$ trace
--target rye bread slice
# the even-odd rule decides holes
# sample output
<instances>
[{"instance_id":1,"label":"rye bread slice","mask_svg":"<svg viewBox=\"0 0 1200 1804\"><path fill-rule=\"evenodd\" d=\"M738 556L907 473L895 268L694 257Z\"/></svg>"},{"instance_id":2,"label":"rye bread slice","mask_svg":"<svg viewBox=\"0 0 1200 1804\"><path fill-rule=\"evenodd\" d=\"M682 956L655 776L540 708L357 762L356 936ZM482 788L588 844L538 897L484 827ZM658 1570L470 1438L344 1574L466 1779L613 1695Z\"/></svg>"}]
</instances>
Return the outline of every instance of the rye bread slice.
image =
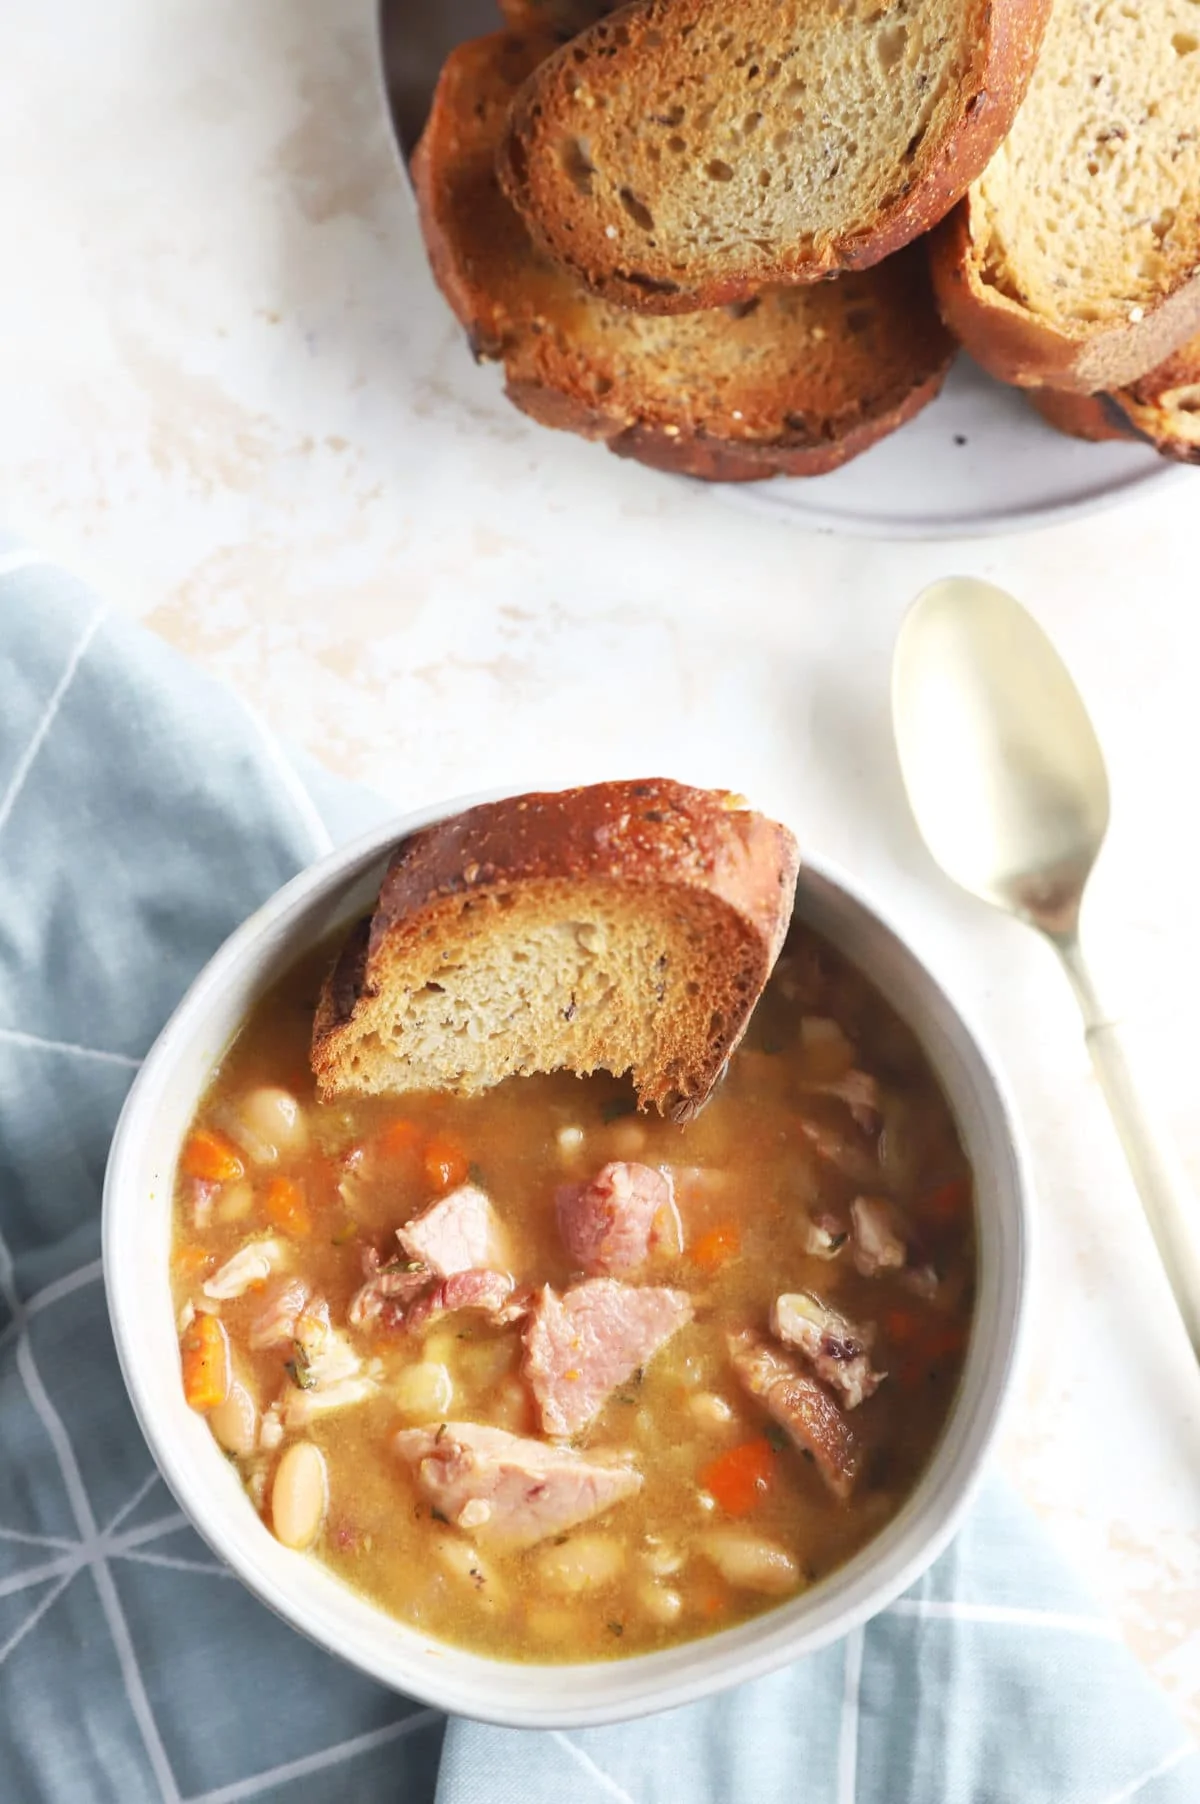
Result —
<instances>
[{"instance_id":1,"label":"rye bread slice","mask_svg":"<svg viewBox=\"0 0 1200 1804\"><path fill-rule=\"evenodd\" d=\"M1124 389L1087 396L1044 387L1030 390L1028 398L1049 423L1069 435L1093 441L1121 439L1146 442L1165 457L1184 463L1200 464L1200 334L1162 364Z\"/></svg>"},{"instance_id":2,"label":"rye bread slice","mask_svg":"<svg viewBox=\"0 0 1200 1804\"><path fill-rule=\"evenodd\" d=\"M625 4L627 0L499 0L500 10L507 25L514 31L550 31L561 41L572 37Z\"/></svg>"},{"instance_id":3,"label":"rye bread slice","mask_svg":"<svg viewBox=\"0 0 1200 1804\"><path fill-rule=\"evenodd\" d=\"M598 293L641 311L672 314L744 300L768 284L813 281L833 271L874 265L942 219L986 165L1010 124L1032 71L1050 0L666 0L638 0L561 48L536 71L517 98L498 162L506 190L544 246Z\"/></svg>"},{"instance_id":4,"label":"rye bread slice","mask_svg":"<svg viewBox=\"0 0 1200 1804\"><path fill-rule=\"evenodd\" d=\"M771 290L736 307L665 318L633 314L597 297L535 246L498 184L493 160L513 93L554 45L546 35L498 34L460 46L446 61L412 169L423 232L436 278L479 356L503 363L508 395L518 407L545 425L571 430L645 464L712 480L758 480L780 473L808 476L834 469L912 417L937 394L956 349L935 311L924 246L913 246L871 271L808 287Z\"/></svg>"},{"instance_id":5,"label":"rye bread slice","mask_svg":"<svg viewBox=\"0 0 1200 1804\"><path fill-rule=\"evenodd\" d=\"M640 1105L683 1120L700 1108L741 1036L781 948L791 914L799 858L792 834L728 794L656 780L610 783L482 805L410 837L395 849L373 914L354 929L323 988L314 1024L312 1062L321 1095L437 1090L471 1094L516 1074L555 1070L631 1072Z\"/></svg>"},{"instance_id":6,"label":"rye bread slice","mask_svg":"<svg viewBox=\"0 0 1200 1804\"><path fill-rule=\"evenodd\" d=\"M1085 393L1121 389L1160 363L1200 328L1200 7L1192 0L1056 0L1036 73L1008 140L935 239L933 263L940 304L951 328L983 366L1003 380L1025 386L1044 384Z\"/></svg>"}]
</instances>

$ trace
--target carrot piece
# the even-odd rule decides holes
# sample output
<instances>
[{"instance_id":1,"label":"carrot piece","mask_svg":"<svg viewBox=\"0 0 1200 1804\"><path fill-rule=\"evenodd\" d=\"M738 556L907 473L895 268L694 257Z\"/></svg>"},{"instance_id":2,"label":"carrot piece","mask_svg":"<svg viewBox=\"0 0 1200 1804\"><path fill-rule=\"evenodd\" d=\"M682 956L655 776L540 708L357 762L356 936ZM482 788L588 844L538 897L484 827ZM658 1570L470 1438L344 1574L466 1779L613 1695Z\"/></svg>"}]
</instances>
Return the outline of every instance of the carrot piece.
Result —
<instances>
[{"instance_id":1,"label":"carrot piece","mask_svg":"<svg viewBox=\"0 0 1200 1804\"><path fill-rule=\"evenodd\" d=\"M290 1234L305 1238L311 1231L311 1221L302 1184L286 1177L276 1176L268 1183L264 1197L265 1213L273 1225Z\"/></svg>"},{"instance_id":2,"label":"carrot piece","mask_svg":"<svg viewBox=\"0 0 1200 1804\"><path fill-rule=\"evenodd\" d=\"M932 1221L948 1225L957 1220L966 1210L969 1205L971 1196L971 1185L969 1179L961 1178L944 1184L926 1196L921 1207L921 1213Z\"/></svg>"},{"instance_id":3,"label":"carrot piece","mask_svg":"<svg viewBox=\"0 0 1200 1804\"><path fill-rule=\"evenodd\" d=\"M228 1338L223 1323L214 1315L199 1311L181 1339L182 1374L185 1398L190 1407L201 1413L207 1413L225 1400L230 1389L230 1367Z\"/></svg>"},{"instance_id":4,"label":"carrot piece","mask_svg":"<svg viewBox=\"0 0 1200 1804\"><path fill-rule=\"evenodd\" d=\"M448 1191L456 1188L466 1182L470 1167L468 1158L460 1143L452 1135L440 1133L434 1135L427 1145L424 1156L424 1168L429 1181L439 1190Z\"/></svg>"},{"instance_id":5,"label":"carrot piece","mask_svg":"<svg viewBox=\"0 0 1200 1804\"><path fill-rule=\"evenodd\" d=\"M737 1257L740 1252L740 1234L736 1223L725 1223L708 1230L689 1248L689 1258L707 1271L715 1271L729 1259Z\"/></svg>"},{"instance_id":6,"label":"carrot piece","mask_svg":"<svg viewBox=\"0 0 1200 1804\"><path fill-rule=\"evenodd\" d=\"M712 1495L727 1514L737 1516L746 1514L760 1502L767 1493L775 1473L774 1455L769 1441L764 1437L729 1449L700 1469L699 1480L701 1487Z\"/></svg>"},{"instance_id":7,"label":"carrot piece","mask_svg":"<svg viewBox=\"0 0 1200 1804\"><path fill-rule=\"evenodd\" d=\"M381 1132L375 1142L375 1150L382 1158L390 1160L414 1154L419 1150L422 1135L419 1126L410 1120L401 1118L388 1124Z\"/></svg>"},{"instance_id":8,"label":"carrot piece","mask_svg":"<svg viewBox=\"0 0 1200 1804\"><path fill-rule=\"evenodd\" d=\"M183 1148L182 1167L186 1175L208 1182L223 1183L244 1176L244 1164L230 1141L212 1129L198 1128L191 1135Z\"/></svg>"},{"instance_id":9,"label":"carrot piece","mask_svg":"<svg viewBox=\"0 0 1200 1804\"><path fill-rule=\"evenodd\" d=\"M888 1340L897 1347L910 1345L919 1338L922 1332L922 1319L914 1310L897 1307L884 1312L883 1324Z\"/></svg>"}]
</instances>

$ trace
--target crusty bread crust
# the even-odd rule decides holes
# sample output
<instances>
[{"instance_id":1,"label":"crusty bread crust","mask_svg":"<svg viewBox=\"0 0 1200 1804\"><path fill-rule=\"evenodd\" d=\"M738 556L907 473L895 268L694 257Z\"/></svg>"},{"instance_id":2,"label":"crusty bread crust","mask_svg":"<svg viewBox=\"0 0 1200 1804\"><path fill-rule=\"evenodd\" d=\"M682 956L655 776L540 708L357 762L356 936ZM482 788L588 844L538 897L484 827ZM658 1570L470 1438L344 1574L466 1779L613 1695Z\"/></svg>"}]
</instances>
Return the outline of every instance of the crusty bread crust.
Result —
<instances>
[{"instance_id":1,"label":"crusty bread crust","mask_svg":"<svg viewBox=\"0 0 1200 1804\"><path fill-rule=\"evenodd\" d=\"M551 31L560 39L570 38L619 8L627 0L499 0L500 10L508 26L515 31Z\"/></svg>"},{"instance_id":2,"label":"crusty bread crust","mask_svg":"<svg viewBox=\"0 0 1200 1804\"><path fill-rule=\"evenodd\" d=\"M537 248L496 182L494 155L512 94L554 45L546 34L499 34L459 46L444 67L412 169L422 229L436 279L479 355L503 362L509 399L541 424L605 442L613 452L662 470L714 481L754 481L780 474L813 476L836 468L911 418L937 394L956 350L935 311L923 246L913 246L881 268L813 288L771 290L735 311L716 310L673 319L646 319L597 298Z\"/></svg>"},{"instance_id":3,"label":"crusty bread crust","mask_svg":"<svg viewBox=\"0 0 1200 1804\"><path fill-rule=\"evenodd\" d=\"M402 999L451 985L446 956L486 969L490 948L515 920L576 931L570 923L607 910L613 939L623 916L661 922L673 945L691 950L653 974L652 989L664 1018L685 1024L671 1044L658 1044L658 1065L633 1071L640 1103L682 1120L702 1105L740 1038L783 944L791 913L798 867L798 851L790 832L726 794L655 779L533 794L478 807L410 836L392 855L374 913L352 931L321 993L314 1025L311 1060L323 1098L346 1090L383 1088L370 1063ZM585 1056L573 1069L629 1069L627 1048L591 1046L573 996L550 999ZM521 1031L506 1015L499 1064L485 1079L446 1087L476 1088L510 1074L503 1057ZM555 1069L565 1062L551 1044L519 1069ZM390 1070L403 1069L403 1043L389 1050Z\"/></svg>"},{"instance_id":4,"label":"crusty bread crust","mask_svg":"<svg viewBox=\"0 0 1200 1804\"><path fill-rule=\"evenodd\" d=\"M987 282L969 194L930 238L930 261L938 304L946 324L979 364L999 379L1019 387L1051 387L1086 394L1122 389L1168 358L1180 344L1200 330L1200 271L1136 320L1117 326L1088 327L1081 322L1077 334L1069 335Z\"/></svg>"},{"instance_id":5,"label":"crusty bread crust","mask_svg":"<svg viewBox=\"0 0 1200 1804\"><path fill-rule=\"evenodd\" d=\"M1200 335L1131 386L1108 394L1080 395L1049 388L1029 390L1029 399L1047 422L1064 433L1090 441L1129 440L1145 442L1167 458L1187 464L1200 464Z\"/></svg>"},{"instance_id":6,"label":"crusty bread crust","mask_svg":"<svg viewBox=\"0 0 1200 1804\"><path fill-rule=\"evenodd\" d=\"M683 313L742 301L768 284L811 282L838 270L867 268L898 251L940 221L982 171L1007 132L1030 80L1052 0L969 0L978 20L970 32L970 65L961 72L948 122L896 157L910 168L865 223L807 233L800 222L776 243L758 244L748 229L701 266L679 268L680 250L668 223L651 232L628 197L632 182L617 138L657 105L655 98L677 80L681 94L696 93L688 39L715 20L711 0L635 0L615 18L598 22L545 62L517 96L498 162L502 183L538 241L595 292L634 310L660 314ZM681 208L701 218L714 188L683 158L655 169L665 215ZM741 19L760 34L763 63L778 71L789 53L786 34L759 0L728 0L718 22L735 28ZM588 146L584 172L561 151L565 140ZM767 107L758 89L746 89L747 104ZM820 0L801 0L817 13ZM746 87L741 69L729 75Z\"/></svg>"}]
</instances>

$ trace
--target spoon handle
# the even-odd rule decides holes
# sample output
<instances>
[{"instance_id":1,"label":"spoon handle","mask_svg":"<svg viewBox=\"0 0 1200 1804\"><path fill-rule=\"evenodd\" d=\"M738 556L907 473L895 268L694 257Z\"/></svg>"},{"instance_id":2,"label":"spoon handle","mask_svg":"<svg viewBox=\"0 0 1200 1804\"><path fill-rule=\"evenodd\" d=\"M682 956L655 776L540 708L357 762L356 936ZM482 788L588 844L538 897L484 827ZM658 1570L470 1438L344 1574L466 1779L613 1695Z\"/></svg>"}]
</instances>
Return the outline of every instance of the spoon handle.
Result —
<instances>
[{"instance_id":1,"label":"spoon handle","mask_svg":"<svg viewBox=\"0 0 1200 1804\"><path fill-rule=\"evenodd\" d=\"M1126 1158L1195 1355L1200 1360L1200 1206L1170 1131L1159 1124L1135 1075L1127 1029L1106 1019L1077 941L1056 943L1084 1014L1087 1043L1099 1082L1124 1149Z\"/></svg>"}]
</instances>

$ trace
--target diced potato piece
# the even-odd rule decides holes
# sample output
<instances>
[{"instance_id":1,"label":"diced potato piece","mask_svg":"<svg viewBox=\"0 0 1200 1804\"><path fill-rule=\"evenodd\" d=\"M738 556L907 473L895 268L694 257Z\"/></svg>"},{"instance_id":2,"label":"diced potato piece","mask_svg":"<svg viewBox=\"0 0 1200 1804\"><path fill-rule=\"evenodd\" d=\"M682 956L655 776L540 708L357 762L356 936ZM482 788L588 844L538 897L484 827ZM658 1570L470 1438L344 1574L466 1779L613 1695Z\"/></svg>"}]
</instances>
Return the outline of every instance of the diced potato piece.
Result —
<instances>
[{"instance_id":1,"label":"diced potato piece","mask_svg":"<svg viewBox=\"0 0 1200 1804\"><path fill-rule=\"evenodd\" d=\"M258 1408L252 1394L240 1380L234 1379L223 1401L209 1412L208 1419L214 1435L221 1447L227 1452L239 1457L245 1457L255 1450L258 1433Z\"/></svg>"},{"instance_id":2,"label":"diced potato piece","mask_svg":"<svg viewBox=\"0 0 1200 1804\"><path fill-rule=\"evenodd\" d=\"M430 1421L446 1415L453 1401L455 1387L445 1364L425 1360L406 1366L393 1381L392 1390L398 1407L403 1414L417 1422Z\"/></svg>"},{"instance_id":3,"label":"diced potato piece","mask_svg":"<svg viewBox=\"0 0 1200 1804\"><path fill-rule=\"evenodd\" d=\"M570 1538L561 1545L550 1545L541 1550L534 1562L539 1582L551 1593L557 1595L581 1595L604 1588L618 1577L625 1565L626 1551L622 1542L612 1535L590 1534Z\"/></svg>"},{"instance_id":4,"label":"diced potato piece","mask_svg":"<svg viewBox=\"0 0 1200 1804\"><path fill-rule=\"evenodd\" d=\"M295 1550L305 1550L316 1538L328 1507L328 1478L325 1460L320 1448L310 1441L298 1441L286 1448L277 1467L271 1493L272 1524L276 1537L286 1546Z\"/></svg>"},{"instance_id":5,"label":"diced potato piece","mask_svg":"<svg viewBox=\"0 0 1200 1804\"><path fill-rule=\"evenodd\" d=\"M799 1563L785 1548L766 1538L731 1527L712 1529L698 1538L697 1547L732 1587L774 1595L784 1595L798 1587L800 1580Z\"/></svg>"}]
</instances>

